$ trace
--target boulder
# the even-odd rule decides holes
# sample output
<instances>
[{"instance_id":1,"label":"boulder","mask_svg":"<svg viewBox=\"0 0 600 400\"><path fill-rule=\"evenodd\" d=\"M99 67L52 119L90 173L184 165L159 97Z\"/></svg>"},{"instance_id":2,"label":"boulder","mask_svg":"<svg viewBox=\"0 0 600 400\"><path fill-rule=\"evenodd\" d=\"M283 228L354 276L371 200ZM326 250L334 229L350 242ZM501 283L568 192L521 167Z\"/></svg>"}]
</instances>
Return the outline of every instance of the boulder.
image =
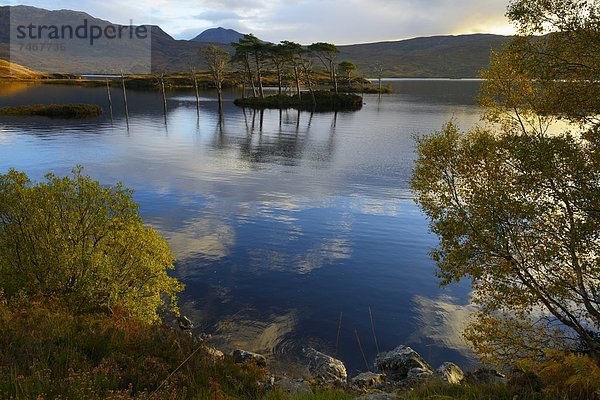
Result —
<instances>
[{"instance_id":1,"label":"boulder","mask_svg":"<svg viewBox=\"0 0 600 400\"><path fill-rule=\"evenodd\" d=\"M358 375L351 380L352 384L361 388L373 388L381 386L385 380L385 375L381 374L378 374L370 372L365 372Z\"/></svg>"},{"instance_id":2,"label":"boulder","mask_svg":"<svg viewBox=\"0 0 600 400\"><path fill-rule=\"evenodd\" d=\"M345 366L342 361L339 360L322 353L312 348L308 348L303 350L309 361L308 368L312 376L317 379L327 383L345 383L347 379L347 372Z\"/></svg>"},{"instance_id":3,"label":"boulder","mask_svg":"<svg viewBox=\"0 0 600 400\"><path fill-rule=\"evenodd\" d=\"M220 360L224 359L224 353L221 351L215 348L210 347L206 347L206 351L209 356L213 359L216 360Z\"/></svg>"},{"instance_id":4,"label":"boulder","mask_svg":"<svg viewBox=\"0 0 600 400\"><path fill-rule=\"evenodd\" d=\"M190 331L194 328L194 324L193 323L190 319L183 315L178 318L178 324L180 329L184 331Z\"/></svg>"},{"instance_id":5,"label":"boulder","mask_svg":"<svg viewBox=\"0 0 600 400\"><path fill-rule=\"evenodd\" d=\"M274 382L273 387L279 389L289 395L293 396L308 395L312 395L313 393L311 388L307 382L301 379L291 379L285 377L281 379Z\"/></svg>"},{"instance_id":6,"label":"boulder","mask_svg":"<svg viewBox=\"0 0 600 400\"><path fill-rule=\"evenodd\" d=\"M442 380L451 384L460 384L463 380L465 376L461 368L457 365L451 362L445 362L436 370L434 374Z\"/></svg>"},{"instance_id":7,"label":"boulder","mask_svg":"<svg viewBox=\"0 0 600 400\"><path fill-rule=\"evenodd\" d=\"M235 349L232 354L235 364L242 364L253 363L261 367L266 367L267 363L266 358L262 355L239 349Z\"/></svg>"},{"instance_id":8,"label":"boulder","mask_svg":"<svg viewBox=\"0 0 600 400\"><path fill-rule=\"evenodd\" d=\"M466 380L473 384L478 384L501 383L506 383L508 381L504 375L496 370L484 368L480 368L466 375Z\"/></svg>"},{"instance_id":9,"label":"boulder","mask_svg":"<svg viewBox=\"0 0 600 400\"><path fill-rule=\"evenodd\" d=\"M406 380L413 382L418 381L422 381L428 379L433 376L433 371L429 369L418 367L414 367L416 368L411 368L408 372L406 378Z\"/></svg>"},{"instance_id":10,"label":"boulder","mask_svg":"<svg viewBox=\"0 0 600 400\"><path fill-rule=\"evenodd\" d=\"M400 381L408 378L409 371L415 369L412 374L412 377L423 376L426 374L432 375L433 371L431 367L418 353L408 346L400 345L391 351L378 354L376 361L377 366L391 381Z\"/></svg>"}]
</instances>

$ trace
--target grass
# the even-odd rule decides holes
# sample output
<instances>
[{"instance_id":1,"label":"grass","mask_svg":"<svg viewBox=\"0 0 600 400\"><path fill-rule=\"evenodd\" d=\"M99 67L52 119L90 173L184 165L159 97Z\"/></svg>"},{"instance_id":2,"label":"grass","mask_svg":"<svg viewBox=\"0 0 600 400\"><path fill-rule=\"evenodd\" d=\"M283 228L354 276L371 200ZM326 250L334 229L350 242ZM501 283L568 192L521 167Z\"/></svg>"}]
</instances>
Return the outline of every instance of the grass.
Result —
<instances>
[{"instance_id":1,"label":"grass","mask_svg":"<svg viewBox=\"0 0 600 400\"><path fill-rule=\"evenodd\" d=\"M323 390L318 390L313 394L305 394L301 395L291 396L279 390L275 390L270 392L266 394L265 400L353 400L358 396L356 395L340 389L321 389Z\"/></svg>"},{"instance_id":2,"label":"grass","mask_svg":"<svg viewBox=\"0 0 600 400\"><path fill-rule=\"evenodd\" d=\"M284 400L350 400L361 397L360 393L340 388L313 387L314 393L292 396L280 390L267 391L258 383L268 377L268 371L255 366L237 366L229 356L217 361L191 337L165 324L149 325L131 318L116 308L111 316L100 313L77 315L56 300L33 301L19 299L9 302L0 295L0 399L60 399L68 400L91 399L151 399ZM477 384L468 381L461 385L451 385L435 379L411 389L397 390L396 397L403 400L512 400L516 398L538 400L565 399L598 399L597 395L582 397L572 390L550 391L534 387L522 382Z\"/></svg>"},{"instance_id":3,"label":"grass","mask_svg":"<svg viewBox=\"0 0 600 400\"><path fill-rule=\"evenodd\" d=\"M102 109L100 106L93 104L51 104L49 105L34 105L10 107L6 107L0 108L0 115L9 116L43 116L51 118L78 119L96 117L102 115Z\"/></svg>"},{"instance_id":4,"label":"grass","mask_svg":"<svg viewBox=\"0 0 600 400\"><path fill-rule=\"evenodd\" d=\"M207 399L211 398L248 399L260 398L264 393L257 383L267 372L257 367L236 365L230 358L215 360L202 348L170 378L165 379L200 346L188 335L164 325L148 325L121 315L90 314L77 316L57 302L12 304L3 303L0 309L0 398L25 399L131 399L146 399L153 393L152 399Z\"/></svg>"},{"instance_id":5,"label":"grass","mask_svg":"<svg viewBox=\"0 0 600 400\"><path fill-rule=\"evenodd\" d=\"M259 109L290 109L290 108L303 110L324 112L331 111L356 111L361 109L363 104L363 98L355 94L337 94L325 91L317 91L315 94L315 103L309 93L303 93L300 99L297 95L292 96L282 95L276 95L263 98L251 97L240 99L236 99L234 103L238 106Z\"/></svg>"}]
</instances>

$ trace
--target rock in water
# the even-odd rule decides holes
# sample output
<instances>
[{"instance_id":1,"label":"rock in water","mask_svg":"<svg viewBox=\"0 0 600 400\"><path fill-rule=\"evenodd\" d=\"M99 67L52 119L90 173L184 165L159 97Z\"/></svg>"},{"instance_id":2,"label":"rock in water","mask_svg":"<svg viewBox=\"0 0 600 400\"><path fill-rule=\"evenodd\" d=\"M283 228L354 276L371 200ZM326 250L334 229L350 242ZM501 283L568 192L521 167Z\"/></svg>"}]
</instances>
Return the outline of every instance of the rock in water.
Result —
<instances>
[{"instance_id":1,"label":"rock in water","mask_svg":"<svg viewBox=\"0 0 600 400\"><path fill-rule=\"evenodd\" d=\"M312 348L304 349L305 356L309 359L309 366L308 364L309 371L313 377L328 383L345 383L347 379L347 372L345 366L342 361L336 359L320 352Z\"/></svg>"},{"instance_id":2,"label":"rock in water","mask_svg":"<svg viewBox=\"0 0 600 400\"><path fill-rule=\"evenodd\" d=\"M352 384L361 388L374 388L380 386L385 380L385 376L382 374L378 374L370 372L365 372L358 375L352 379Z\"/></svg>"},{"instance_id":3,"label":"rock in water","mask_svg":"<svg viewBox=\"0 0 600 400\"><path fill-rule=\"evenodd\" d=\"M464 373L461 368L457 365L451 362L445 362L435 371L435 375L441 379L451 384L460 384L465 377Z\"/></svg>"},{"instance_id":4,"label":"rock in water","mask_svg":"<svg viewBox=\"0 0 600 400\"><path fill-rule=\"evenodd\" d=\"M409 378L409 371L415 369L411 374L411 378L418 378L422 377L426 374L431 375L434 371L429 365L418 353L408 346L400 345L392 351L381 353L377 356L376 363L377 367L391 380L396 381L400 381Z\"/></svg>"},{"instance_id":5,"label":"rock in water","mask_svg":"<svg viewBox=\"0 0 600 400\"><path fill-rule=\"evenodd\" d=\"M190 331L194 328L194 324L193 323L190 319L185 316L181 316L178 320L178 323L181 330L186 331Z\"/></svg>"},{"instance_id":6,"label":"rock in water","mask_svg":"<svg viewBox=\"0 0 600 400\"><path fill-rule=\"evenodd\" d=\"M233 351L232 355L235 363L240 364L253 363L261 367L266 367L266 358L262 355L254 353L239 349Z\"/></svg>"}]
</instances>

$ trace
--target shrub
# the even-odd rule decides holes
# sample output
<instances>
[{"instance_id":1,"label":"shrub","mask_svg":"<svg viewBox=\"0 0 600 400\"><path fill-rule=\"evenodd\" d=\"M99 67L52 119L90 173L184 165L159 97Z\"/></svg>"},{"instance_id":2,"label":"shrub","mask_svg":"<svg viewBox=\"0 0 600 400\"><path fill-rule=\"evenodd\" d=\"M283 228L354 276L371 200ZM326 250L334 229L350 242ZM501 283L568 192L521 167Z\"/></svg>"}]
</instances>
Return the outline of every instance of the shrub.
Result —
<instances>
[{"instance_id":1,"label":"shrub","mask_svg":"<svg viewBox=\"0 0 600 400\"><path fill-rule=\"evenodd\" d=\"M167 300L173 305L182 286L176 279L168 276L167 270L173 269L173 258L166 242L154 229L144 226L138 212L138 207L132 198L132 191L120 185L104 187L88 176L83 176L81 168L75 168L71 176L61 178L48 173L44 182L32 183L25 173L11 170L0 178L0 287L8 299L23 295L33 299L53 297L65 302L76 312L86 312L95 310L112 311L122 308L126 314L151 322L158 320L158 312Z\"/></svg>"}]
</instances>

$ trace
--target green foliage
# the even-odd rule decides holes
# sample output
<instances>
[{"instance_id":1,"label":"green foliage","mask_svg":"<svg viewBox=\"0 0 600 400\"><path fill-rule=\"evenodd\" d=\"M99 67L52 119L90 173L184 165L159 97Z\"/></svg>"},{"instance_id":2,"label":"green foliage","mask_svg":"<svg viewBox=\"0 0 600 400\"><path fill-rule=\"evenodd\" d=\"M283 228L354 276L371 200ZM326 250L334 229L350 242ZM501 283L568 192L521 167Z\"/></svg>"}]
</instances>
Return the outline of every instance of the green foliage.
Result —
<instances>
[{"instance_id":1,"label":"green foliage","mask_svg":"<svg viewBox=\"0 0 600 400\"><path fill-rule=\"evenodd\" d=\"M235 365L231 359L215 360L187 334L159 324L151 325L139 320L121 315L90 314L76 316L60 302L23 303L11 302L0 306L0 398L29 399L149 399L212 399L216 386L225 399L258 399L263 393L256 382L264 377L265 371L256 367ZM197 349L195 354L184 363Z\"/></svg>"},{"instance_id":2,"label":"green foliage","mask_svg":"<svg viewBox=\"0 0 600 400\"><path fill-rule=\"evenodd\" d=\"M167 300L173 305L182 286L176 279L167 276L167 270L173 269L173 258L166 242L154 229L144 226L131 192L120 184L105 188L77 168L71 175L61 178L49 173L44 182L34 183L23 173L11 170L0 178L0 287L9 299L22 294L34 299L51 297L59 299L76 311L85 312L92 310L112 311L121 308L131 315L150 322L158 319L158 312Z\"/></svg>"},{"instance_id":3,"label":"green foliage","mask_svg":"<svg viewBox=\"0 0 600 400\"><path fill-rule=\"evenodd\" d=\"M13 116L43 116L51 118L76 119L96 117L102 115L102 109L100 106L92 104L52 104L50 105L35 105L27 106L5 107L0 108L0 115Z\"/></svg>"},{"instance_id":4,"label":"green foliage","mask_svg":"<svg viewBox=\"0 0 600 400\"><path fill-rule=\"evenodd\" d=\"M445 284L467 277L472 281L475 301L482 307L465 335L484 359L507 367L519 360L545 361L549 349L572 350L582 348L592 354L600 354L600 306L599 302L600 262L600 153L599 120L600 22L597 2L579 1L514 0L509 7L509 15L523 34L493 57L481 94L481 104L486 107L485 120L494 123L488 129L476 128L464 135L451 123L441 132L419 141L419 154L413 182L417 200L431 220L432 229L440 238L440 246L433 253ZM549 134L549 127L560 119L569 122L571 131ZM543 38L526 35L548 32Z\"/></svg>"},{"instance_id":5,"label":"green foliage","mask_svg":"<svg viewBox=\"0 0 600 400\"><path fill-rule=\"evenodd\" d=\"M535 313L531 320L532 325L549 327L557 320L594 350L600 349L599 339L591 331L600 329L599 309L595 301L600 273L600 220L596 217L600 206L600 170L592 160L598 157L597 152L569 134L550 136L496 135L479 127L464 135L449 123L443 131L418 141L419 156L413 179L413 186L419 203L432 222L432 230L440 239L439 248L432 253L445 284L468 276L472 281L475 301L483 308L483 316L500 312L525 322L531 313ZM487 345L477 347L490 360L499 361L498 338L509 339L498 331L497 335L479 337ZM548 329L542 329L537 336L546 341L556 333ZM545 331L547 337L538 336ZM512 345L524 345L523 341Z\"/></svg>"},{"instance_id":6,"label":"green foliage","mask_svg":"<svg viewBox=\"0 0 600 400\"><path fill-rule=\"evenodd\" d=\"M352 81L352 76L357 70L357 68L355 64L349 61L342 61L338 66L339 71L345 75L347 81L347 85L351 87Z\"/></svg>"}]
</instances>

